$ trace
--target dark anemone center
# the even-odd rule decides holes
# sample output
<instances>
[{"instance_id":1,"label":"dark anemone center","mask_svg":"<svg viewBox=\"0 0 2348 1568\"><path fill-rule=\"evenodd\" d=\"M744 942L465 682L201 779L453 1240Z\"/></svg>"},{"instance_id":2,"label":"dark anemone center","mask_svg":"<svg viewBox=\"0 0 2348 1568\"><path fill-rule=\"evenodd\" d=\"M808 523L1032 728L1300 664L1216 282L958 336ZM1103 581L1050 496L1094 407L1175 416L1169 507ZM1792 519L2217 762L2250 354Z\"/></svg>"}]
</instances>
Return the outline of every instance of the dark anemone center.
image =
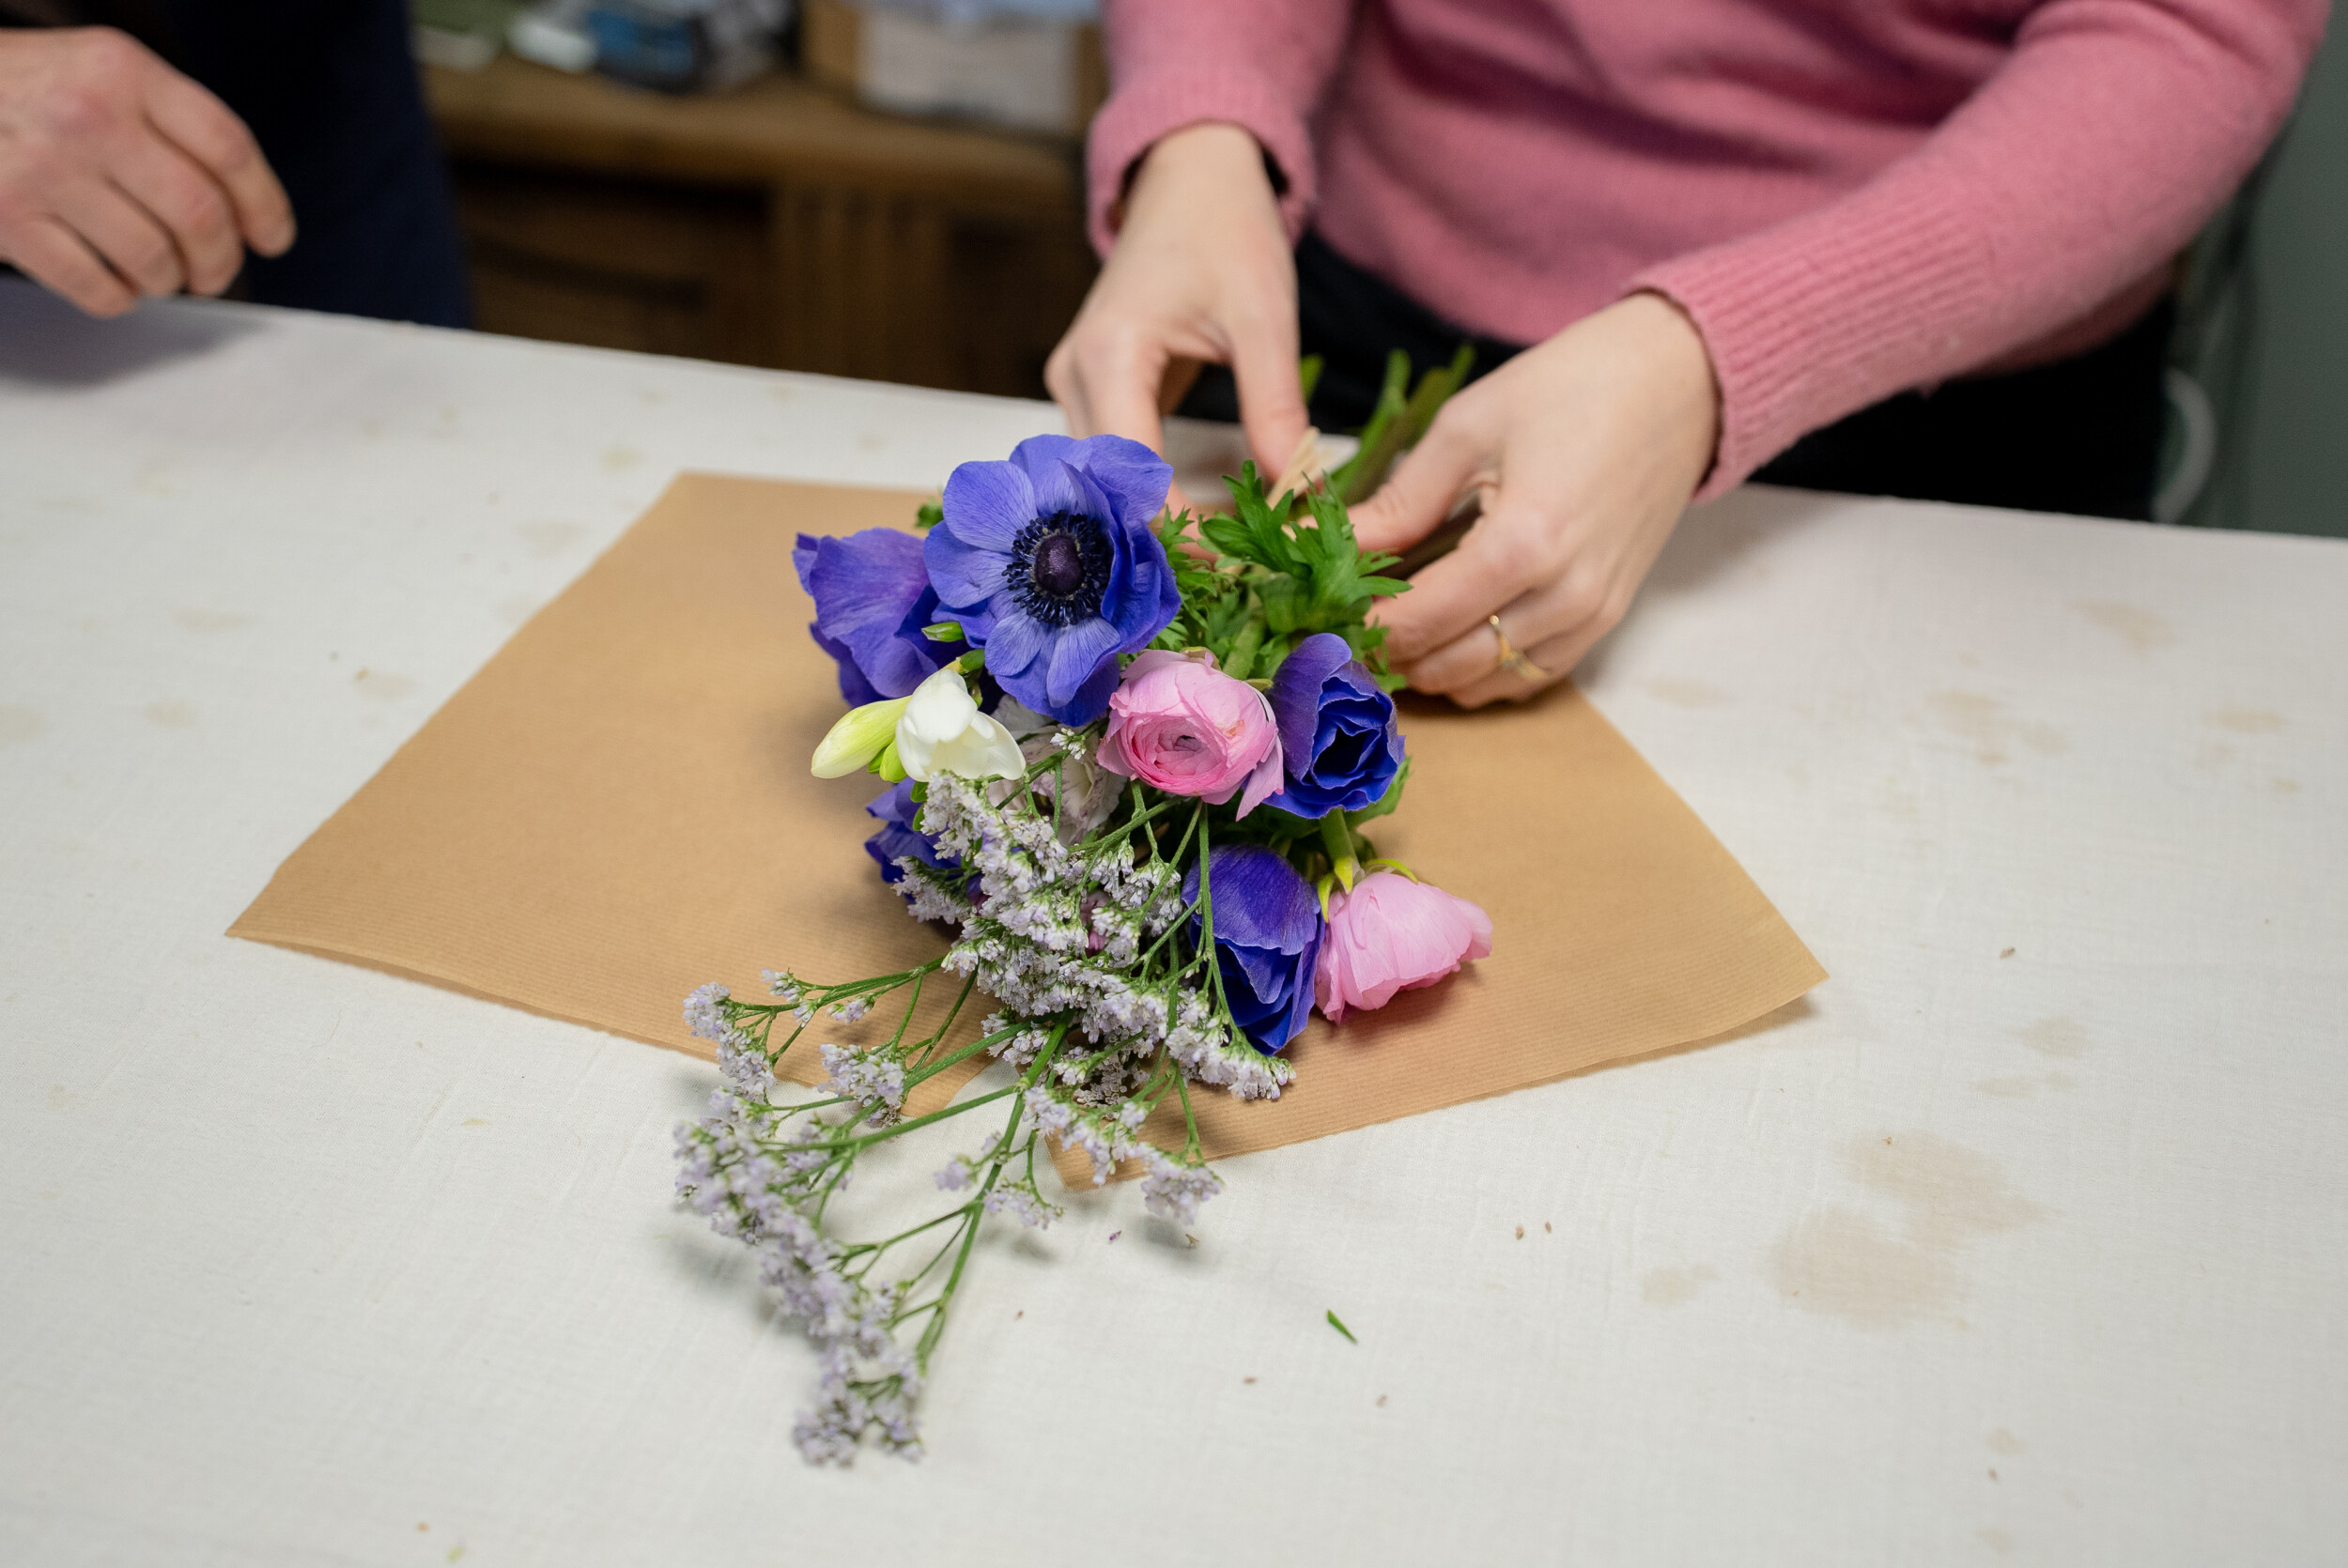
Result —
<instances>
[{"instance_id":1,"label":"dark anemone center","mask_svg":"<svg viewBox=\"0 0 2348 1568\"><path fill-rule=\"evenodd\" d=\"M1083 586L1084 571L1081 549L1073 534L1054 531L1045 535L1038 544L1032 557L1031 575L1035 586L1043 592L1056 598L1072 598Z\"/></svg>"},{"instance_id":2,"label":"dark anemone center","mask_svg":"<svg viewBox=\"0 0 2348 1568\"><path fill-rule=\"evenodd\" d=\"M1111 550L1104 525L1089 515L1062 512L1034 518L1015 537L1012 551L1013 570L1008 577L1021 609L1050 625L1066 626L1098 616L1108 581Z\"/></svg>"}]
</instances>

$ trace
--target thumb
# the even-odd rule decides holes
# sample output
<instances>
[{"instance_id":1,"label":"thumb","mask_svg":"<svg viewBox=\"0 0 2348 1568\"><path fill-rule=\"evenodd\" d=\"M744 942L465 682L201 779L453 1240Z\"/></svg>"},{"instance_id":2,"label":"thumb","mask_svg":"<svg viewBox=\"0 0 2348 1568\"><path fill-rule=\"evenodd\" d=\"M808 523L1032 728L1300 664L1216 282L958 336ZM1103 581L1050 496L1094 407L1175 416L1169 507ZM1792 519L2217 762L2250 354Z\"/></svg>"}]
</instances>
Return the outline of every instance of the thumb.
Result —
<instances>
[{"instance_id":1,"label":"thumb","mask_svg":"<svg viewBox=\"0 0 2348 1568\"><path fill-rule=\"evenodd\" d=\"M1286 331L1259 331L1247 334L1234 349L1231 367L1237 390L1242 426L1254 457L1268 484L1283 473L1302 444L1311 425L1304 404L1298 369L1296 333L1291 324Z\"/></svg>"},{"instance_id":2,"label":"thumb","mask_svg":"<svg viewBox=\"0 0 2348 1568\"><path fill-rule=\"evenodd\" d=\"M1450 515L1461 493L1475 482L1484 463L1475 444L1438 419L1424 439L1405 456L1376 493L1350 512L1359 543L1365 549L1401 552L1424 539Z\"/></svg>"}]
</instances>

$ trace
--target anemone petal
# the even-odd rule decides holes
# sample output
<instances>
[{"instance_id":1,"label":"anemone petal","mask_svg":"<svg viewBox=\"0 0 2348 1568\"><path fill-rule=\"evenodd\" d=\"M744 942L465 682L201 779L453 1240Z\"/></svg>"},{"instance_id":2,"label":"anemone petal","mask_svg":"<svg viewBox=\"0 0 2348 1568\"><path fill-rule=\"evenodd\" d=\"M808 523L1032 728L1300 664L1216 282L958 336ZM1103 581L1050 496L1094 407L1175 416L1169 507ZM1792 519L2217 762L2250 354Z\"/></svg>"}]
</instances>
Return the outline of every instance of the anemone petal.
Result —
<instances>
[{"instance_id":1,"label":"anemone petal","mask_svg":"<svg viewBox=\"0 0 2348 1568\"><path fill-rule=\"evenodd\" d=\"M972 461L958 466L950 475L941 496L943 519L930 533L934 541L943 531L976 547L1007 551L1019 530L1037 514L1033 485L1021 467L1003 461Z\"/></svg>"}]
</instances>

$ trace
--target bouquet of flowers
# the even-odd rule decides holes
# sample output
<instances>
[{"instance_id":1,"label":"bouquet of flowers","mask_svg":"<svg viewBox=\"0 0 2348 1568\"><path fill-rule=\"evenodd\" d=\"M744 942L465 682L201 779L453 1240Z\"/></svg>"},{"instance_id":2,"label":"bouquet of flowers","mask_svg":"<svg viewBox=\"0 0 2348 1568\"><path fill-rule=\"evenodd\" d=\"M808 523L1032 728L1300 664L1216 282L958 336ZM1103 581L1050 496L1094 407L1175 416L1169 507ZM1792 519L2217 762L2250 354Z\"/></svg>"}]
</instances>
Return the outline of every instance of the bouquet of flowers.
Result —
<instances>
[{"instance_id":1,"label":"bouquet of flowers","mask_svg":"<svg viewBox=\"0 0 2348 1568\"><path fill-rule=\"evenodd\" d=\"M849 709L813 754L817 776L878 775L870 853L913 917L953 929L944 952L907 972L831 983L768 970L764 1001L704 985L685 1003L694 1033L716 1043L723 1083L704 1118L678 1129L679 1192L717 1228L758 1251L764 1278L821 1349L822 1398L796 1430L810 1461L849 1463L867 1435L899 1454L919 1453L913 1409L981 1227L996 1218L1040 1228L1060 1213L1037 1180L1039 1139L1089 1155L1095 1184L1124 1169L1152 1213L1186 1224L1222 1184L1205 1161L1192 1099L1206 1090L1276 1099L1293 1079L1282 1053L1317 1006L1334 1023L1490 953L1491 923L1482 911L1376 853L1363 829L1398 806L1410 770L1371 606L1408 583L1381 574L1396 558L1361 551L1335 484L1270 496L1251 465L1232 481L1230 515L1166 512L1171 469L1150 449L1123 438L1037 436L1001 461L964 463L919 519L926 531L800 537L795 559ZM990 1132L935 1172L943 1211L870 1239L843 1237L826 1220L860 1159L918 1128L992 1108ZM773 1068L820 1017L850 1022L885 1008L872 1044L816 1043L826 1079L811 1099L784 1097ZM937 1110L907 1114L919 1084L984 1055L1000 1066Z\"/></svg>"}]
</instances>

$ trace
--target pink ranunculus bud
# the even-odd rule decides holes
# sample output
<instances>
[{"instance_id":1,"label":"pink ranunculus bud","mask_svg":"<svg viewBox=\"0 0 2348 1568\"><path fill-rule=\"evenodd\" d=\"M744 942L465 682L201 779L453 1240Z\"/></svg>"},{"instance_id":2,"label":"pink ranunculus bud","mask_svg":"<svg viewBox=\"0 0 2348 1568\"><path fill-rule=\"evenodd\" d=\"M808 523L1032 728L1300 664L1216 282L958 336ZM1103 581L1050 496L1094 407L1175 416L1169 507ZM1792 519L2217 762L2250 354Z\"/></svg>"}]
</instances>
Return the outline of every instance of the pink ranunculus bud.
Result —
<instances>
[{"instance_id":1,"label":"pink ranunculus bud","mask_svg":"<svg viewBox=\"0 0 2348 1568\"><path fill-rule=\"evenodd\" d=\"M1430 985L1457 970L1464 962L1490 956L1492 922L1478 905L1398 873L1381 870L1360 879L1350 892L1333 891L1315 976L1316 1002L1332 1022L1341 1022L1348 1010L1382 1008L1398 992Z\"/></svg>"},{"instance_id":2,"label":"pink ranunculus bud","mask_svg":"<svg viewBox=\"0 0 2348 1568\"><path fill-rule=\"evenodd\" d=\"M1283 779L1281 743L1272 707L1263 693L1248 684L1219 671L1202 650L1185 653L1151 649L1135 657L1110 699L1108 723L1097 755L1099 766L1173 794L1200 797L1220 805L1241 792L1241 817L1278 789Z\"/></svg>"}]
</instances>

